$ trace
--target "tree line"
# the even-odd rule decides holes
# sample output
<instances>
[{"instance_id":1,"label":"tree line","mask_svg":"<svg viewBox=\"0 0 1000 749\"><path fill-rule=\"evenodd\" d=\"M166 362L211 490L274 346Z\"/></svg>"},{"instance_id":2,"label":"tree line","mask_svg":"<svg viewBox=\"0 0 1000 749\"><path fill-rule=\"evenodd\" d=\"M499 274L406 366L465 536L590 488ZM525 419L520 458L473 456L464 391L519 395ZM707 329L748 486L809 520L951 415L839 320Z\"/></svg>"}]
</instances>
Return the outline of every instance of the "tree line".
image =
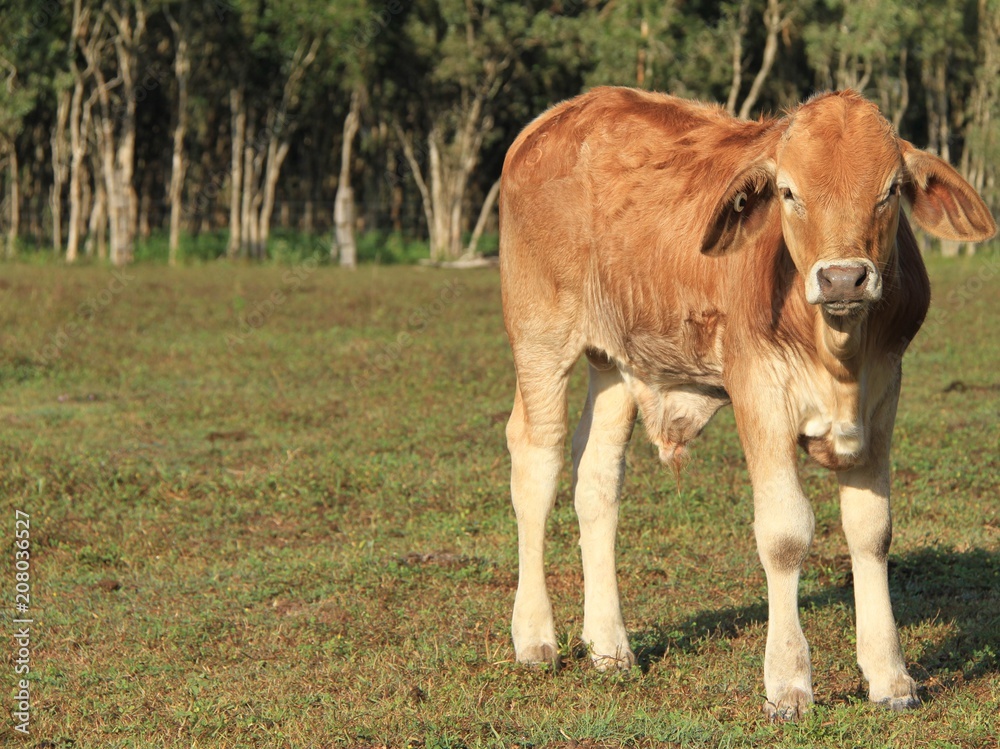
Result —
<instances>
[{"instance_id":1,"label":"tree line","mask_svg":"<svg viewBox=\"0 0 1000 749\"><path fill-rule=\"evenodd\" d=\"M329 238L332 254L345 266L357 263L357 232L382 231L426 238L434 261L475 254L482 234L493 230L502 156L520 128L547 107L597 84L629 85L715 101L742 118L781 111L818 90L852 87L874 99L903 136L948 160L996 207L1000 133L1000 0L555 0L516 2L497 0L69 0L8 0L0 14L0 230L7 256L29 247L50 249L70 263L85 255L123 265L133 260L137 243L162 232L174 262L186 237L215 233L225 237L224 255L263 259L276 227Z\"/></svg>"}]
</instances>

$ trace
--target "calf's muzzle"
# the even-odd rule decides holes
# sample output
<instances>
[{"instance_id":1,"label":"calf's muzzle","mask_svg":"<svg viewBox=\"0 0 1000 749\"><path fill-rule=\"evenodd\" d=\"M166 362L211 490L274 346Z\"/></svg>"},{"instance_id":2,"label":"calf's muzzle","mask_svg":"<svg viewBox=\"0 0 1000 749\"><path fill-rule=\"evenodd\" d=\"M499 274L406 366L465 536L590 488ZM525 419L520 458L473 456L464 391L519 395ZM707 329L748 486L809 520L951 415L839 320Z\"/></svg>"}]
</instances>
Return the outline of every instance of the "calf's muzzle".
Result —
<instances>
[{"instance_id":1,"label":"calf's muzzle","mask_svg":"<svg viewBox=\"0 0 1000 749\"><path fill-rule=\"evenodd\" d=\"M814 265L807 279L806 288L806 300L812 304L822 304L827 311L833 314L847 314L881 298L882 288L881 276L872 262L866 259L839 259L818 262Z\"/></svg>"}]
</instances>

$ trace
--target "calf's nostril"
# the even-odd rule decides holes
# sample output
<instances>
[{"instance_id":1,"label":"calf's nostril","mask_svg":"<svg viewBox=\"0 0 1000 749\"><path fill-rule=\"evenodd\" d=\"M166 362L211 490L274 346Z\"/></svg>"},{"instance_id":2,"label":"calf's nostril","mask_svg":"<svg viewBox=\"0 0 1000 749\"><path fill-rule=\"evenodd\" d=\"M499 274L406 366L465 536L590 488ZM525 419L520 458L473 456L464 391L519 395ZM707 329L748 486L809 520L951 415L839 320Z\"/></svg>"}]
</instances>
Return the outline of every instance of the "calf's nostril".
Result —
<instances>
[{"instance_id":1,"label":"calf's nostril","mask_svg":"<svg viewBox=\"0 0 1000 749\"><path fill-rule=\"evenodd\" d=\"M833 264L817 269L815 279L821 297L826 301L855 301L860 300L865 296L868 283L871 277L871 271L867 264L847 262L843 264Z\"/></svg>"}]
</instances>

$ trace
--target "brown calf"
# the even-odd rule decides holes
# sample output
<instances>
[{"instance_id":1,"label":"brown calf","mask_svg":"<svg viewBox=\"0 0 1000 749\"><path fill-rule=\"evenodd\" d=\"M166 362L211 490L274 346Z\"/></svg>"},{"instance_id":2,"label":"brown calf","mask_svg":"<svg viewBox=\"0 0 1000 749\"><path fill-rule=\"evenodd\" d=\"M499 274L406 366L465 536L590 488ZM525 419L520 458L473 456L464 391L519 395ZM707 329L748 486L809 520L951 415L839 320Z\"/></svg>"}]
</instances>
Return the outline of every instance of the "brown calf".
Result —
<instances>
[{"instance_id":1,"label":"brown calf","mask_svg":"<svg viewBox=\"0 0 1000 749\"><path fill-rule=\"evenodd\" d=\"M797 611L798 576L812 539L814 517L796 474L796 444L838 476L843 524L852 557L857 615L857 659L870 685L869 698L897 709L918 705L915 686L905 667L889 600L886 560L891 538L889 448L901 378L901 356L924 319L930 299L926 272L900 202L905 198L918 225L939 237L976 241L991 237L997 228L981 198L949 165L897 137L875 106L851 91L817 96L781 118L751 122L734 119L713 106L628 89L600 88L550 109L522 132L506 155L500 196L501 260L504 317L516 367L517 387L507 435L512 461L511 492L518 524L519 580L511 627L518 661L555 661L555 631L543 570L544 527L555 498L567 426L567 378L581 353L589 358L590 387L583 416L573 438L574 488L586 589L583 636L599 669L634 664L617 595L614 548L625 452L638 413L664 461L674 462L720 407L732 402L755 496L755 535L768 582L769 620L764 669L768 713L774 718L795 718L812 703L810 658Z\"/></svg>"}]
</instances>

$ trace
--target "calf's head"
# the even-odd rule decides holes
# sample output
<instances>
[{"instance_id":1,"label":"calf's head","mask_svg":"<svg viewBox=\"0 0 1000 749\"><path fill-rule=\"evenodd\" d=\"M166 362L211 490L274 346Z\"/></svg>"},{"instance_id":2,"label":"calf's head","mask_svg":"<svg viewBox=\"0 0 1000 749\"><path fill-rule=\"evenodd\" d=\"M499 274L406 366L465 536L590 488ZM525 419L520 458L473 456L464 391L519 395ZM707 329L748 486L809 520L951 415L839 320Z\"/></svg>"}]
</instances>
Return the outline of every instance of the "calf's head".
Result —
<instances>
[{"instance_id":1,"label":"calf's head","mask_svg":"<svg viewBox=\"0 0 1000 749\"><path fill-rule=\"evenodd\" d=\"M730 181L705 238L702 251L713 252L749 242L779 214L783 239L805 287L806 300L834 318L859 316L883 295L883 273L893 257L902 199L909 201L914 222L932 234L947 239L979 241L992 237L997 228L986 206L970 185L947 163L897 137L875 106L856 93L844 92L819 96L796 109L783 122L783 130Z\"/></svg>"}]
</instances>

